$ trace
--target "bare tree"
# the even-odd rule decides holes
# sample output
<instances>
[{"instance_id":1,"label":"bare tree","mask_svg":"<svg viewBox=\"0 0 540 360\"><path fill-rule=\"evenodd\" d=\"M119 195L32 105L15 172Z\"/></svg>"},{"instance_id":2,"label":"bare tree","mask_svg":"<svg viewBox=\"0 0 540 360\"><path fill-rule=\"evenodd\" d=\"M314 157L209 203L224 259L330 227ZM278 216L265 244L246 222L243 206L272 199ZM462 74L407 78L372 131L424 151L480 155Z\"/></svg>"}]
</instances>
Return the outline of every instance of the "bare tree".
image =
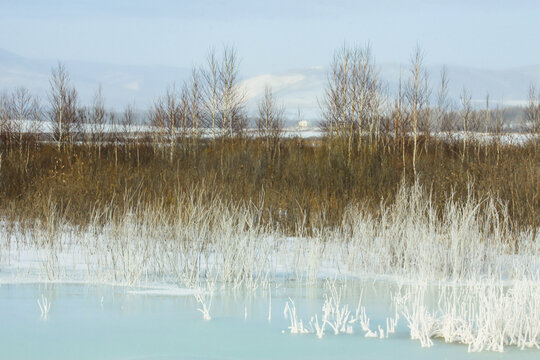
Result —
<instances>
[{"instance_id":1,"label":"bare tree","mask_svg":"<svg viewBox=\"0 0 540 360\"><path fill-rule=\"evenodd\" d=\"M245 104L245 96L239 85L239 60L235 49L231 47L225 47L223 51L223 56L219 71L219 80L220 89L217 94L220 94L219 108L219 112L221 120L222 136L228 136L232 137L235 133L241 136L246 129L247 123L247 119L244 112Z\"/></svg>"},{"instance_id":2,"label":"bare tree","mask_svg":"<svg viewBox=\"0 0 540 360\"><path fill-rule=\"evenodd\" d=\"M199 72L193 68L191 80L186 91L187 95L188 107L188 122L191 127L190 137L196 145L200 139L202 127L202 96L200 78Z\"/></svg>"},{"instance_id":3,"label":"bare tree","mask_svg":"<svg viewBox=\"0 0 540 360\"><path fill-rule=\"evenodd\" d=\"M134 132L135 118L134 105L129 104L124 107L123 112L121 116L120 122L122 134L123 134L122 139L123 143L128 149L133 140Z\"/></svg>"},{"instance_id":4,"label":"bare tree","mask_svg":"<svg viewBox=\"0 0 540 360\"><path fill-rule=\"evenodd\" d=\"M403 170L405 170L405 145L408 128L407 119L405 112L404 96L403 91L402 79L401 66L400 68L400 73L398 85L398 92L397 97L394 102L394 107L392 116L393 120L394 134L394 139L396 146L399 144L401 145L401 152L403 164Z\"/></svg>"},{"instance_id":5,"label":"bare tree","mask_svg":"<svg viewBox=\"0 0 540 360\"><path fill-rule=\"evenodd\" d=\"M331 65L324 96L320 104L324 119L321 124L331 141L335 137L342 139L347 151L348 164L350 165L352 156L353 142L357 139L357 150L360 150L365 129L367 129L370 141L377 137L380 125L381 105L380 85L369 45L364 48L349 48L345 46L336 52Z\"/></svg>"},{"instance_id":6,"label":"bare tree","mask_svg":"<svg viewBox=\"0 0 540 360\"><path fill-rule=\"evenodd\" d=\"M490 132L491 125L490 106L490 98L489 93L490 92L486 93L485 101L484 118L484 131L486 135Z\"/></svg>"},{"instance_id":7,"label":"bare tree","mask_svg":"<svg viewBox=\"0 0 540 360\"><path fill-rule=\"evenodd\" d=\"M11 143L13 134L12 123L12 104L8 95L5 91L0 94L0 145L4 148Z\"/></svg>"},{"instance_id":8,"label":"bare tree","mask_svg":"<svg viewBox=\"0 0 540 360\"><path fill-rule=\"evenodd\" d=\"M270 148L271 144L276 146L279 142L284 123L284 106L276 104L276 102L272 90L270 86L266 86L264 96L261 100L258 106L258 116L256 120L257 129L260 137L264 139L267 148Z\"/></svg>"},{"instance_id":9,"label":"bare tree","mask_svg":"<svg viewBox=\"0 0 540 360\"><path fill-rule=\"evenodd\" d=\"M191 103L190 99L191 91L189 83L185 82L182 87L180 94L178 94L178 114L179 118L177 126L177 134L179 133L183 151L187 150L187 138L192 127L190 114L191 110Z\"/></svg>"},{"instance_id":10,"label":"bare tree","mask_svg":"<svg viewBox=\"0 0 540 360\"><path fill-rule=\"evenodd\" d=\"M119 131L120 125L118 118L114 112L108 112L108 121L110 128L108 132L108 141L112 141L114 146L115 164L116 168L118 164L118 149L120 144L122 140L122 137Z\"/></svg>"},{"instance_id":11,"label":"bare tree","mask_svg":"<svg viewBox=\"0 0 540 360\"><path fill-rule=\"evenodd\" d=\"M11 130L16 142L18 143L21 154L25 136L37 136L40 129L42 116L41 109L38 99L30 94L30 92L25 88L18 88L11 94Z\"/></svg>"},{"instance_id":12,"label":"bare tree","mask_svg":"<svg viewBox=\"0 0 540 360\"><path fill-rule=\"evenodd\" d=\"M120 122L122 134L122 141L125 148L127 148L129 158L131 158L131 152L134 146L140 139L141 135L140 131L136 125L136 120L135 105L129 104L125 106L125 107L123 112L121 116ZM136 145L136 150L137 168L140 164L140 147Z\"/></svg>"},{"instance_id":13,"label":"bare tree","mask_svg":"<svg viewBox=\"0 0 540 360\"><path fill-rule=\"evenodd\" d=\"M489 91L488 93L487 91L485 100L484 121L484 135L486 139L486 141L490 141L489 136L489 135L491 128L490 100ZM485 150L485 157L489 156L488 155L488 148L486 145Z\"/></svg>"},{"instance_id":14,"label":"bare tree","mask_svg":"<svg viewBox=\"0 0 540 360\"><path fill-rule=\"evenodd\" d=\"M339 122L344 116L345 112L342 105L344 101L341 97L343 93L340 88L342 81L340 80L341 74L341 59L340 61L341 55L337 51L334 55L333 61L330 67L331 70L327 76L327 85L325 91L324 96L319 105L323 116L323 120L320 124L321 127L325 132L329 138L331 143L338 127Z\"/></svg>"},{"instance_id":15,"label":"bare tree","mask_svg":"<svg viewBox=\"0 0 540 360\"><path fill-rule=\"evenodd\" d=\"M72 144L75 136L80 124L80 118L77 107L78 103L78 97L77 92L71 84L69 75L66 70L64 64L58 63L58 66L52 70L50 81L49 104L50 108L48 114L51 126L53 140L56 144L59 151L64 143Z\"/></svg>"},{"instance_id":16,"label":"bare tree","mask_svg":"<svg viewBox=\"0 0 540 360\"><path fill-rule=\"evenodd\" d=\"M461 108L461 113L460 113L462 129L462 161L463 163L466 153L466 146L471 137L472 129L472 122L473 112L471 102L472 97L470 93L464 87L460 96Z\"/></svg>"},{"instance_id":17,"label":"bare tree","mask_svg":"<svg viewBox=\"0 0 540 360\"><path fill-rule=\"evenodd\" d=\"M501 135L503 134L504 128L504 120L505 116L504 115L505 111L504 107L499 107L501 106L497 105L494 116L494 134L496 139L497 145L497 164L499 163L501 151L502 142L501 139Z\"/></svg>"},{"instance_id":18,"label":"bare tree","mask_svg":"<svg viewBox=\"0 0 540 360\"><path fill-rule=\"evenodd\" d=\"M231 137L235 134L240 135L246 130L247 120L245 113L245 95L240 87L239 78L239 60L236 51L233 47L224 47L220 60L215 50L211 50L207 58L206 67L199 72L193 71L190 100L191 105L197 104L199 116L196 123L199 128L205 127L210 128L213 140L219 134L222 138ZM192 101L197 98L197 102Z\"/></svg>"},{"instance_id":19,"label":"bare tree","mask_svg":"<svg viewBox=\"0 0 540 360\"><path fill-rule=\"evenodd\" d=\"M158 153L158 149L162 148L162 142L165 141L166 135L166 111L163 110L164 106L164 102L162 97L158 97L154 102L151 107L148 111L149 124L151 128L152 140L152 144L154 153Z\"/></svg>"},{"instance_id":20,"label":"bare tree","mask_svg":"<svg viewBox=\"0 0 540 360\"><path fill-rule=\"evenodd\" d=\"M497 104L495 111L495 113L493 121L493 131L497 138L500 139L501 135L504 133L505 129L505 108L498 105Z\"/></svg>"},{"instance_id":21,"label":"bare tree","mask_svg":"<svg viewBox=\"0 0 540 360\"><path fill-rule=\"evenodd\" d=\"M100 84L94 96L92 105L90 109L88 110L87 119L90 132L90 136L91 142L93 146L97 146L98 154L98 158L102 157L101 156L101 148L103 143L105 139L107 122L109 115L105 108L104 100L102 94L102 88Z\"/></svg>"},{"instance_id":22,"label":"bare tree","mask_svg":"<svg viewBox=\"0 0 540 360\"><path fill-rule=\"evenodd\" d=\"M201 71L202 77L202 87L201 91L202 95L202 102L206 120L206 126L210 127L212 132L212 137L215 141L216 135L216 128L219 124L218 121L219 103L221 98L220 73L219 64L215 50L211 50L207 58L207 67Z\"/></svg>"},{"instance_id":23,"label":"bare tree","mask_svg":"<svg viewBox=\"0 0 540 360\"><path fill-rule=\"evenodd\" d=\"M528 99L528 104L525 111L526 127L529 133L534 137L540 136L540 94L537 95L535 86L532 83L529 88Z\"/></svg>"},{"instance_id":24,"label":"bare tree","mask_svg":"<svg viewBox=\"0 0 540 360\"><path fill-rule=\"evenodd\" d=\"M372 142L375 134L379 127L378 124L380 118L381 96L381 88L371 51L371 47L367 45L362 49L356 49L352 54L353 63L352 80L352 100L350 106L351 119L358 131L358 147L359 149L362 141L362 132L365 126L368 131L369 138Z\"/></svg>"},{"instance_id":25,"label":"bare tree","mask_svg":"<svg viewBox=\"0 0 540 360\"><path fill-rule=\"evenodd\" d=\"M437 96L437 107L436 126L438 130L444 133L447 141L451 141L453 137L455 125L454 122L454 118L451 113L451 105L448 98L448 90L449 82L446 65L442 67L440 74L440 85L439 90Z\"/></svg>"},{"instance_id":26,"label":"bare tree","mask_svg":"<svg viewBox=\"0 0 540 360\"><path fill-rule=\"evenodd\" d=\"M185 134L187 122L187 101L184 90L182 97L179 95L174 86L166 90L166 94L156 100L150 113L151 124L155 129L156 138L155 139L155 145L164 149L163 145L167 144L169 148L169 159L171 163L174 157L174 153L177 145L178 137L182 136L182 144L185 145Z\"/></svg>"},{"instance_id":27,"label":"bare tree","mask_svg":"<svg viewBox=\"0 0 540 360\"><path fill-rule=\"evenodd\" d=\"M389 153L394 143L392 142L393 136L393 127L395 120L393 117L394 115L395 107L394 109L395 104L393 100L388 93L384 93L384 96L381 96L382 103L385 105L382 108L378 123L378 129L376 132L376 138L381 140L385 148Z\"/></svg>"},{"instance_id":28,"label":"bare tree","mask_svg":"<svg viewBox=\"0 0 540 360\"><path fill-rule=\"evenodd\" d=\"M416 166L419 129L419 124L422 123L423 119L426 115L425 111L429 103L429 90L427 86L427 73L424 67L424 54L422 49L418 45L411 59L410 72L410 78L405 90L405 97L407 101L408 109L408 116L411 127L413 138L413 157L412 162L413 168L413 172L416 178Z\"/></svg>"}]
</instances>

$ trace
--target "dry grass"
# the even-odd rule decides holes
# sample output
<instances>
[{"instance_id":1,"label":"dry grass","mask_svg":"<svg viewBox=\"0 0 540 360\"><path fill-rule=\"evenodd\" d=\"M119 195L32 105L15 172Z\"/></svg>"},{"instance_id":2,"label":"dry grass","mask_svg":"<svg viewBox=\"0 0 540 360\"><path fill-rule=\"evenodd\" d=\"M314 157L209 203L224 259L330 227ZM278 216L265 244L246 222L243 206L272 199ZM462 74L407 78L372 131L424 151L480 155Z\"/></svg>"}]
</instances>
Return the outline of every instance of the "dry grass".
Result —
<instances>
[{"instance_id":1,"label":"dry grass","mask_svg":"<svg viewBox=\"0 0 540 360\"><path fill-rule=\"evenodd\" d=\"M262 222L294 233L301 222L307 229L316 225L334 227L341 223L345 211L350 204L357 204L376 213L382 204L392 202L402 181L411 184L414 180L411 163L412 148L405 144L405 162L399 144L381 142L368 144L358 151L348 167L346 155L337 142L297 139L283 140L278 147L269 149L258 140L232 139L224 141L206 142L178 148L171 163L167 152L142 141L128 146L103 146L99 158L95 146L74 145L59 152L52 144L29 143L22 149L3 149L0 176L1 211L3 216L24 219L42 218L52 202L72 224L86 224L97 209L109 208L121 214L136 204L171 209L178 207L179 195L191 192L195 189L210 199L217 196L237 204L255 204L262 212ZM471 143L465 157L461 153L461 145L432 140L427 144L422 144L417 166L420 184L428 190L436 209L441 210L448 199L465 202L470 194L480 199L490 195L500 200L500 208L507 208L512 226L537 228L540 224L540 153L533 142L523 145L504 145Z\"/></svg>"}]
</instances>

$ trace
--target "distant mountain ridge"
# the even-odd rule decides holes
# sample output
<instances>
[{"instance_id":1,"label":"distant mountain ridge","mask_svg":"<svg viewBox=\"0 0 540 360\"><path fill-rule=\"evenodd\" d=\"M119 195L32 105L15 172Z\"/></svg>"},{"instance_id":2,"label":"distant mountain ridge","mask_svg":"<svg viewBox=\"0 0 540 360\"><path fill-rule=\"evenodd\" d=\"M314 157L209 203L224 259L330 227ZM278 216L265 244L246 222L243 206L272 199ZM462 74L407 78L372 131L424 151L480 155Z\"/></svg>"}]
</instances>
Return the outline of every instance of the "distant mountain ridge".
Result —
<instances>
[{"instance_id":1,"label":"distant mountain ridge","mask_svg":"<svg viewBox=\"0 0 540 360\"><path fill-rule=\"evenodd\" d=\"M179 84L191 74L189 69L161 66L137 66L78 61L63 61L73 82L81 97L81 101L86 104L90 103L97 88L101 84L107 107L108 106L119 110L128 103L136 102L137 107L146 108L154 99L165 91L166 87L174 83ZM51 60L39 60L26 58L0 49L0 91L17 87L24 86L40 97L46 98L49 87L49 80L51 69L57 65L57 61Z\"/></svg>"},{"instance_id":2,"label":"distant mountain ridge","mask_svg":"<svg viewBox=\"0 0 540 360\"><path fill-rule=\"evenodd\" d=\"M157 96L161 95L167 87L175 83L179 86L191 73L191 69L162 66L138 66L76 61L64 61L76 88L80 92L82 103L89 104L96 89L101 83L107 106L118 110L130 102L135 102L139 109L146 109ZM267 83L272 86L276 96L285 105L289 119L316 120L320 115L318 100L322 99L327 79L326 70L322 66L279 73L267 73L245 78L242 83L246 93L249 111L254 114L256 110L256 104L264 92L264 88ZM447 70L449 81L448 95L456 104L464 87L472 94L473 102L480 104L484 102L485 96L489 92L491 102L513 105L526 103L530 84L534 83L540 86L540 65L498 70L481 69L448 65ZM47 94L51 69L56 65L57 61L31 59L0 49L0 91L22 86L26 87L45 100ZM408 64L383 63L377 65L382 81L387 84L386 91L391 97L397 93L400 72L404 83L408 76ZM427 66L432 93L435 98L439 86L441 66Z\"/></svg>"}]
</instances>

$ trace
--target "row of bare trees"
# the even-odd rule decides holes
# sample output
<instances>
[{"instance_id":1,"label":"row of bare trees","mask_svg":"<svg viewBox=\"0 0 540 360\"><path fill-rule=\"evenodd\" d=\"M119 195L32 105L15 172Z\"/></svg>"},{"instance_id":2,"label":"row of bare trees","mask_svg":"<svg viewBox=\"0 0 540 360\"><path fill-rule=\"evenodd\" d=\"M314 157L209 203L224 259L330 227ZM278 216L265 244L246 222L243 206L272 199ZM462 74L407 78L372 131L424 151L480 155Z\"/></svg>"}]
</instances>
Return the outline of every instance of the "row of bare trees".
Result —
<instances>
[{"instance_id":1,"label":"row of bare trees","mask_svg":"<svg viewBox=\"0 0 540 360\"><path fill-rule=\"evenodd\" d=\"M203 67L193 69L191 77L179 87L171 85L164 94L156 99L147 115L147 128L140 127L145 119L137 119L134 105L128 105L120 116L107 110L101 87L97 89L92 103L85 107L80 107L78 94L64 65L60 64L51 71L49 92L46 107L24 87L0 96L0 135L2 146L21 146L29 136L37 137L41 130L49 130L51 140L59 150L78 141L83 142L97 151L99 158L103 144L112 143L128 146L144 134L151 135L153 145L172 161L176 151L196 148L203 137L210 139L245 138L248 127L246 100L239 78L239 58L234 48L226 47L220 53L211 50ZM417 157L429 149L425 146L434 132L445 134L448 140L461 139L463 158L467 152L468 140L480 132L499 136L504 130L504 110L499 107L490 108L490 100L487 94L484 109L473 106L471 93L464 89L457 104L451 102L448 96L449 79L445 68L441 71L439 88L433 93L429 86L429 75L424 64L424 54L419 46L413 53L405 80L400 76L397 96L391 98L379 76L369 44L364 47L342 47L335 54L329 70L326 90L320 102L323 118L321 125L330 139L329 146L339 146L346 155L348 165L355 154L375 148L381 144L401 150L405 162L405 146L413 146L412 167L415 174ZM268 149L278 149L285 118L284 109L268 86L259 104L255 123L258 135ZM526 129L535 136L540 135L540 95L532 85L529 92L529 103L525 111ZM42 120L47 120L48 129L41 128Z\"/></svg>"},{"instance_id":2,"label":"row of bare trees","mask_svg":"<svg viewBox=\"0 0 540 360\"><path fill-rule=\"evenodd\" d=\"M214 140L236 137L244 137L248 128L248 121L245 95L240 85L239 74L239 60L236 50L226 46L220 54L214 50L209 53L205 66L201 68L194 68L191 77L178 88L173 83L164 94L156 99L148 112L147 117L149 127L143 128L144 119L138 119L133 105L128 105L121 114L117 116L106 108L101 86L97 90L91 105L80 107L78 94L64 65L60 63L52 70L47 105L43 106L37 98L24 88L18 89L11 94L0 95L0 133L2 137L2 144L22 144L24 136L34 135L38 137L42 130L50 134L49 138L59 150L76 142L83 142L96 149L100 157L102 144L114 142L126 145L133 144L145 131L153 136L153 146L162 148L172 160L174 153L179 146L185 150L191 145L197 144L203 135ZM284 112L277 104L271 91L268 87L260 105L259 118L255 120L267 144L278 138L283 126ZM41 124L47 123L46 130Z\"/></svg>"},{"instance_id":3,"label":"row of bare trees","mask_svg":"<svg viewBox=\"0 0 540 360\"><path fill-rule=\"evenodd\" d=\"M4 144L10 147L14 145L21 148L28 134L36 133L40 130L39 125L43 115L41 107L37 98L32 95L26 88L18 88L10 94L3 93L0 97L0 141Z\"/></svg>"},{"instance_id":4,"label":"row of bare trees","mask_svg":"<svg viewBox=\"0 0 540 360\"><path fill-rule=\"evenodd\" d=\"M381 86L369 45L365 48L349 48L345 46L335 53L329 72L327 87L321 103L324 119L321 125L332 141L336 138L346 141L348 163L350 163L353 151L355 142L359 151L365 131L370 139L378 136L379 124L382 114L382 97Z\"/></svg>"},{"instance_id":5,"label":"row of bare trees","mask_svg":"<svg viewBox=\"0 0 540 360\"><path fill-rule=\"evenodd\" d=\"M499 140L504 128L504 109L499 106L490 109L489 93L486 96L484 109L473 106L471 93L464 88L456 105L448 97L449 80L446 68L441 69L440 84L434 95L430 87L429 75L424 62L424 52L418 46L411 57L406 79L402 80L401 70L397 95L393 100L385 91L385 87L379 78L369 45L362 47L343 47L336 51L328 73L327 87L320 105L323 115L321 125L329 139L329 146L338 145L345 152L348 165L355 151L374 149L380 144L393 144L395 150L400 149L405 163L405 146L412 146L412 168L415 175L417 159L422 152L428 151L428 143L433 134L445 135L448 141L461 140L462 158L466 156L468 144L480 132L494 140ZM529 104L526 110L526 128L533 137L540 137L540 96L536 94L536 90L532 85L529 94Z\"/></svg>"},{"instance_id":6,"label":"row of bare trees","mask_svg":"<svg viewBox=\"0 0 540 360\"><path fill-rule=\"evenodd\" d=\"M32 137L37 140L41 131L49 130L52 139L59 149L63 143L72 143L81 123L81 110L78 105L78 96L75 88L71 85L69 76L64 66L60 64L52 70L50 81L50 90L48 100L48 107L45 109L37 97L32 95L26 88L18 88L10 94L0 95L0 132L3 148L15 144L22 148L24 140ZM48 120L50 129L43 129L43 120Z\"/></svg>"},{"instance_id":7,"label":"row of bare trees","mask_svg":"<svg viewBox=\"0 0 540 360\"><path fill-rule=\"evenodd\" d=\"M149 113L150 124L157 130L154 134L155 138L154 144L167 144L169 149L169 157L172 162L175 149L180 145L184 152L190 145L195 147L204 133L214 140L220 138L223 142L227 138L245 138L248 128L248 117L246 111L246 97L239 80L239 58L234 48L225 47L220 55L214 49L209 53L205 66L199 69L194 68L190 79L182 84L179 90L173 84L164 94L155 101ZM277 146L284 123L284 109L277 102L272 92L271 88L267 87L258 107L259 111L256 120L258 133L265 142L268 147Z\"/></svg>"},{"instance_id":8,"label":"row of bare trees","mask_svg":"<svg viewBox=\"0 0 540 360\"><path fill-rule=\"evenodd\" d=\"M540 91L538 91L534 85L531 85L529 89L528 104L526 110L526 126L529 130L529 132L536 134L540 134Z\"/></svg>"},{"instance_id":9,"label":"row of bare trees","mask_svg":"<svg viewBox=\"0 0 540 360\"><path fill-rule=\"evenodd\" d=\"M245 112L245 97L239 83L239 61L236 51L232 48L225 48L220 59L215 51L211 51L208 57L206 67L193 69L191 78L178 89L173 84L164 95L155 100L149 115L151 125L161 130L163 136L168 139L189 134L192 137L199 138L202 129L211 129L211 135L213 139L220 137L232 137L236 135L242 135L247 126L247 116Z\"/></svg>"},{"instance_id":10,"label":"row of bare trees","mask_svg":"<svg viewBox=\"0 0 540 360\"><path fill-rule=\"evenodd\" d=\"M246 116L244 112L245 104L244 98L239 85L238 75L239 69L239 62L236 52L233 48L224 48L221 59L214 50L208 56L206 67L200 69L194 68L190 79L184 83L179 90L174 84L164 94L155 101L149 113L150 124L156 129L154 144L167 144L169 149L169 156L172 161L176 147L180 143L184 151L190 145L198 143L205 129L211 129L211 139L230 137L234 135L242 135L247 126Z\"/></svg>"}]
</instances>

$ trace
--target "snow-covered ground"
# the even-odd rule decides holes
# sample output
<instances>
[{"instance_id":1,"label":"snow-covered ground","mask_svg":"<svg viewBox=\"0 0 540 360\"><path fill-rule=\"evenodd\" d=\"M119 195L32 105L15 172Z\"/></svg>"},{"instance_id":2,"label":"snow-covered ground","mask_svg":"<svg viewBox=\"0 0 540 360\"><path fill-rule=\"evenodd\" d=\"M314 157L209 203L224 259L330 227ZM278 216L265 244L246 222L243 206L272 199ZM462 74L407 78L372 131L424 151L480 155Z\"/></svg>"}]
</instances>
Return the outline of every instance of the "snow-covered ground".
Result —
<instances>
[{"instance_id":1,"label":"snow-covered ground","mask_svg":"<svg viewBox=\"0 0 540 360\"><path fill-rule=\"evenodd\" d=\"M432 132L431 137L454 141L463 141L464 138L468 140L487 143L499 140L504 144L513 145L522 145L534 139L533 135L527 133L513 132L507 132L500 134L496 134L481 132L473 132L465 133L461 131L456 131L451 134ZM131 137L144 136L157 131L155 127L148 125L132 125L126 128L117 124L104 124L98 127L100 132L107 134L128 132ZM324 131L320 128L316 126L291 126L283 128L281 135L284 138L319 138L324 135ZM37 122L28 120L24 120L20 122L14 121L14 129L21 129L25 133L34 133L51 134L53 130L53 126L50 122L46 121ZM96 131L96 127L91 124L82 124L80 131L89 134ZM202 129L201 136L205 138L212 138L212 133L211 129ZM258 129L251 128L247 130L248 136L254 137L258 136ZM412 133L408 135L412 136Z\"/></svg>"}]
</instances>

